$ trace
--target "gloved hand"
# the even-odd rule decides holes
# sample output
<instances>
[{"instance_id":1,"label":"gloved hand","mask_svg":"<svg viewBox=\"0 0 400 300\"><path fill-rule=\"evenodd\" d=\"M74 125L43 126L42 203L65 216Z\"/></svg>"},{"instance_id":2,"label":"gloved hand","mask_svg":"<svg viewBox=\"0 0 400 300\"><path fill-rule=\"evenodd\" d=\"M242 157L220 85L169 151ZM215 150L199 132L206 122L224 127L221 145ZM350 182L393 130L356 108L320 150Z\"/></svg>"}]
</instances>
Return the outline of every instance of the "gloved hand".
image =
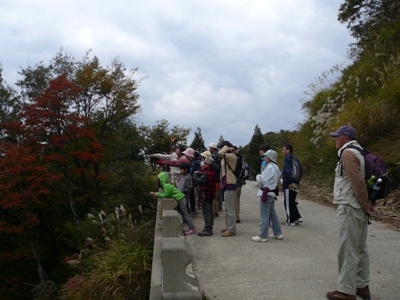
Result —
<instances>
[{"instance_id":1,"label":"gloved hand","mask_svg":"<svg viewBox=\"0 0 400 300\"><path fill-rule=\"evenodd\" d=\"M160 159L154 163L158 165L160 166L163 166L163 162L162 159Z\"/></svg>"}]
</instances>

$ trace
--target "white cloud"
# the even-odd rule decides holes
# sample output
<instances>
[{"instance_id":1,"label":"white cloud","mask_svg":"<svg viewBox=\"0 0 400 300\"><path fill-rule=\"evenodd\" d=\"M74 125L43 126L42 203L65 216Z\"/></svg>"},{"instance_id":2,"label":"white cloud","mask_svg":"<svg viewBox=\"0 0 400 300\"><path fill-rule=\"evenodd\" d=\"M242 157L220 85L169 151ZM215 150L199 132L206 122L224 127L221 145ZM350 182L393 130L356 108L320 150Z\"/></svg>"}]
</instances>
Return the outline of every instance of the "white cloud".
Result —
<instances>
[{"instance_id":1,"label":"white cloud","mask_svg":"<svg viewBox=\"0 0 400 300\"><path fill-rule=\"evenodd\" d=\"M340 0L321 1L317 0L257 0L251 1L235 0L195 0L191 1L175 0L164 1L94 0L76 1L17 0L1 3L0 10L1 41L0 60L4 68L3 76L9 84L16 82L18 68L52 58L62 46L71 50L74 56L82 57L90 48L103 64L109 64L117 55L128 68L139 67L138 78L150 76L141 83L139 90L142 115L137 118L148 126L165 117L172 126L179 125L192 128L192 132L200 127L206 143L218 140L221 134L236 145L244 145L249 142L257 123L263 132L291 129L304 119L300 101L306 88L316 77L336 64L346 63L347 46L351 41L346 28L337 21L337 16Z\"/></svg>"}]
</instances>

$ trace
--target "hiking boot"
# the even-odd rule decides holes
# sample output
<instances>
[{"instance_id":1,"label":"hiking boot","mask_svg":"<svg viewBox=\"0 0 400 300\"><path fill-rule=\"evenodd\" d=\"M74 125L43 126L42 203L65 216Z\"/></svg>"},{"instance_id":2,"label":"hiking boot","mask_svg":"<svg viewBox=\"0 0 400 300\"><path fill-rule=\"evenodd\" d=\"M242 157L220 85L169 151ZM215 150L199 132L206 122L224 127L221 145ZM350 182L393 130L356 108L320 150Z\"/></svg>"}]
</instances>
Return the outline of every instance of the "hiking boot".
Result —
<instances>
[{"instance_id":1,"label":"hiking boot","mask_svg":"<svg viewBox=\"0 0 400 300\"><path fill-rule=\"evenodd\" d=\"M184 235L189 235L197 233L196 232L196 228L191 228L193 229L190 229L184 232Z\"/></svg>"},{"instance_id":2,"label":"hiking boot","mask_svg":"<svg viewBox=\"0 0 400 300\"><path fill-rule=\"evenodd\" d=\"M351 295L343 293L336 291L332 291L334 292L328 292L326 296L328 300L356 300L356 296L355 295Z\"/></svg>"},{"instance_id":3,"label":"hiking boot","mask_svg":"<svg viewBox=\"0 0 400 300\"><path fill-rule=\"evenodd\" d=\"M208 236L212 236L213 234L213 232L204 231L204 229L202 232L198 233L198 236L204 237Z\"/></svg>"},{"instance_id":4,"label":"hiking boot","mask_svg":"<svg viewBox=\"0 0 400 300\"><path fill-rule=\"evenodd\" d=\"M270 233L269 238L273 239L282 240L283 239L283 235L279 235L271 234Z\"/></svg>"},{"instance_id":5,"label":"hiking boot","mask_svg":"<svg viewBox=\"0 0 400 300\"><path fill-rule=\"evenodd\" d=\"M356 295L360 297L365 300L371 300L369 288L368 284L366 287L362 288L356 288Z\"/></svg>"},{"instance_id":6,"label":"hiking boot","mask_svg":"<svg viewBox=\"0 0 400 300\"><path fill-rule=\"evenodd\" d=\"M232 232L226 231L220 234L222 235L220 236L225 237L229 237L237 235L236 234Z\"/></svg>"},{"instance_id":7,"label":"hiking boot","mask_svg":"<svg viewBox=\"0 0 400 300\"><path fill-rule=\"evenodd\" d=\"M225 228L221 230L221 233L223 233L227 231L227 228Z\"/></svg>"},{"instance_id":8,"label":"hiking boot","mask_svg":"<svg viewBox=\"0 0 400 300\"><path fill-rule=\"evenodd\" d=\"M303 222L302 218L299 218L293 222L297 225Z\"/></svg>"},{"instance_id":9,"label":"hiking boot","mask_svg":"<svg viewBox=\"0 0 400 300\"><path fill-rule=\"evenodd\" d=\"M252 240L255 242L260 242L264 243L267 242L267 239L262 238L258 236L254 236L253 238L252 236Z\"/></svg>"}]
</instances>

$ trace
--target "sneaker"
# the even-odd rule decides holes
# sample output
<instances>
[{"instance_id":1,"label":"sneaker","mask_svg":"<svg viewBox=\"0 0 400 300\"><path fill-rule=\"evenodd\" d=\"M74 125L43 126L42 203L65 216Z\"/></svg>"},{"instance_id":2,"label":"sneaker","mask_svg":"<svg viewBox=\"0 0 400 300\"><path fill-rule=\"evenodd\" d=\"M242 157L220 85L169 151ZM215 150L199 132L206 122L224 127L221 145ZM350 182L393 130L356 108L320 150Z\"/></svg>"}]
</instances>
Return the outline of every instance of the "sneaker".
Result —
<instances>
[{"instance_id":1,"label":"sneaker","mask_svg":"<svg viewBox=\"0 0 400 300\"><path fill-rule=\"evenodd\" d=\"M362 288L356 288L356 295L360 297L365 300L371 300L369 288L368 284L366 287Z\"/></svg>"},{"instance_id":2,"label":"sneaker","mask_svg":"<svg viewBox=\"0 0 400 300\"><path fill-rule=\"evenodd\" d=\"M328 300L356 300L356 296L354 295L350 295L336 291L332 291L334 292L328 292L326 296Z\"/></svg>"},{"instance_id":3,"label":"sneaker","mask_svg":"<svg viewBox=\"0 0 400 300\"><path fill-rule=\"evenodd\" d=\"M269 238L273 239L282 240L283 239L283 235L279 235L271 234L270 233Z\"/></svg>"},{"instance_id":4,"label":"sneaker","mask_svg":"<svg viewBox=\"0 0 400 300\"><path fill-rule=\"evenodd\" d=\"M297 225L303 222L302 218L299 218L293 222Z\"/></svg>"},{"instance_id":5,"label":"sneaker","mask_svg":"<svg viewBox=\"0 0 400 300\"><path fill-rule=\"evenodd\" d=\"M213 234L213 232L204 231L203 229L203 231L198 233L198 236L204 237L207 236L212 236Z\"/></svg>"},{"instance_id":6,"label":"sneaker","mask_svg":"<svg viewBox=\"0 0 400 300\"><path fill-rule=\"evenodd\" d=\"M261 238L259 236L256 236L252 237L252 240L255 242L260 242L264 243L267 242L267 239Z\"/></svg>"},{"instance_id":7,"label":"sneaker","mask_svg":"<svg viewBox=\"0 0 400 300\"><path fill-rule=\"evenodd\" d=\"M280 225L287 226L293 226L297 224L293 223L292 223L285 221L280 223L282 224Z\"/></svg>"},{"instance_id":8,"label":"sneaker","mask_svg":"<svg viewBox=\"0 0 400 300\"><path fill-rule=\"evenodd\" d=\"M193 229L190 229L184 232L184 235L189 235L197 233L196 232L196 228L191 228Z\"/></svg>"},{"instance_id":9,"label":"sneaker","mask_svg":"<svg viewBox=\"0 0 400 300\"><path fill-rule=\"evenodd\" d=\"M226 231L220 234L222 235L220 236L225 237L229 237L237 235L236 234L232 232Z\"/></svg>"}]
</instances>

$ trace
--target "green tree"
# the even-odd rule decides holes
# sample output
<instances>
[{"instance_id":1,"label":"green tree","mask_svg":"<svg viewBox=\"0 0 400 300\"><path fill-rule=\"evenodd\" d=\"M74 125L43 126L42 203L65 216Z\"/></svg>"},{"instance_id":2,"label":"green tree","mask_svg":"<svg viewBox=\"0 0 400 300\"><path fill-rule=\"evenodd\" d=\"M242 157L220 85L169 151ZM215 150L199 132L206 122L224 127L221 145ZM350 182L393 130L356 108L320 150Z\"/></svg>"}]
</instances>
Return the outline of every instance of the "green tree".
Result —
<instances>
[{"instance_id":1,"label":"green tree","mask_svg":"<svg viewBox=\"0 0 400 300\"><path fill-rule=\"evenodd\" d=\"M248 152L246 156L247 163L249 164L250 168L254 169L257 172L259 172L261 163L260 161L259 148L260 145L264 144L264 138L260 128L258 124L256 124L253 135L248 146Z\"/></svg>"},{"instance_id":2,"label":"green tree","mask_svg":"<svg viewBox=\"0 0 400 300\"><path fill-rule=\"evenodd\" d=\"M347 26L356 41L351 48L351 56L358 57L362 51L369 47L373 49L392 53L397 50L400 43L400 32L399 28L400 14L400 2L397 0L347 0L340 5L338 18L341 23L347 23Z\"/></svg>"},{"instance_id":3,"label":"green tree","mask_svg":"<svg viewBox=\"0 0 400 300\"><path fill-rule=\"evenodd\" d=\"M264 140L266 144L270 145L271 149L278 150L281 146L279 138L279 135L276 133L271 131L264 134Z\"/></svg>"},{"instance_id":4,"label":"green tree","mask_svg":"<svg viewBox=\"0 0 400 300\"><path fill-rule=\"evenodd\" d=\"M143 141L143 146L147 148L150 153L169 153L172 147L172 143L185 144L187 140L187 137L191 129L185 129L184 127L174 126L171 130L169 127L169 122L164 119L161 120L156 122L156 124L152 126L148 126L143 124L138 128L140 135Z\"/></svg>"},{"instance_id":5,"label":"green tree","mask_svg":"<svg viewBox=\"0 0 400 300\"><path fill-rule=\"evenodd\" d=\"M207 149L205 146L200 127L197 127L197 131L194 133L194 137L192 142L190 145L190 147L197 151L202 152L206 150Z\"/></svg>"},{"instance_id":6,"label":"green tree","mask_svg":"<svg viewBox=\"0 0 400 300\"><path fill-rule=\"evenodd\" d=\"M5 140L9 138L6 134L6 130L3 125L14 121L18 121L18 116L20 112L22 107L22 103L19 96L15 90L6 84L7 83L3 80L2 73L2 68L0 64L0 139Z\"/></svg>"}]
</instances>

